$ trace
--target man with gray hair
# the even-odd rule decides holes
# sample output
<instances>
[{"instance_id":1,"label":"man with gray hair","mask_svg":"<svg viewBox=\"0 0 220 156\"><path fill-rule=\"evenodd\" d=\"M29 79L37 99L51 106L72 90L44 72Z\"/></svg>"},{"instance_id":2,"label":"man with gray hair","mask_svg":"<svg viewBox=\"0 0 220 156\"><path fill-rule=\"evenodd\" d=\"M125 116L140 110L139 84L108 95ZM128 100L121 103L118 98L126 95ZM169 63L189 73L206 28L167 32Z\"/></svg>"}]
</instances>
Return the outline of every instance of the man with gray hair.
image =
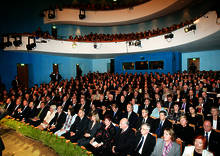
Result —
<instances>
[{"instance_id":1,"label":"man with gray hair","mask_svg":"<svg viewBox=\"0 0 220 156\"><path fill-rule=\"evenodd\" d=\"M117 134L114 140L115 140L112 148L112 152L117 155L124 156L131 155L134 148L135 139L135 135L133 130L129 127L129 122L127 118L124 118L120 120L120 125L119 123L120 129Z\"/></svg>"},{"instance_id":2,"label":"man with gray hair","mask_svg":"<svg viewBox=\"0 0 220 156\"><path fill-rule=\"evenodd\" d=\"M135 145L134 154L132 155L139 156L150 156L154 149L156 142L156 138L149 133L150 129L150 125L147 123L145 123L141 125L141 127L140 131L141 131L140 135L137 136L135 141Z\"/></svg>"}]
</instances>

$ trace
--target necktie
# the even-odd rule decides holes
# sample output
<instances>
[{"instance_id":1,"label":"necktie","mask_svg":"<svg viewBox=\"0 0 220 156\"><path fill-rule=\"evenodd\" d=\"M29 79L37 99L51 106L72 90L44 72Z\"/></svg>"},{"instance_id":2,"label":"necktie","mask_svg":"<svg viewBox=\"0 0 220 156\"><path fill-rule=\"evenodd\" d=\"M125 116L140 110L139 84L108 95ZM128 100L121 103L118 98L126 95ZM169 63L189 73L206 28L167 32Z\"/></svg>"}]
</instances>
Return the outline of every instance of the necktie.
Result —
<instances>
[{"instance_id":1,"label":"necktie","mask_svg":"<svg viewBox=\"0 0 220 156\"><path fill-rule=\"evenodd\" d=\"M208 132L205 132L205 134L207 145L208 147Z\"/></svg>"},{"instance_id":2,"label":"necktie","mask_svg":"<svg viewBox=\"0 0 220 156\"><path fill-rule=\"evenodd\" d=\"M156 131L157 136L160 137L161 137L162 124L162 122L160 122L159 126Z\"/></svg>"},{"instance_id":3,"label":"necktie","mask_svg":"<svg viewBox=\"0 0 220 156\"><path fill-rule=\"evenodd\" d=\"M138 145L136 149L136 150L138 153L143 144L144 140L144 136L142 136L141 140Z\"/></svg>"}]
</instances>

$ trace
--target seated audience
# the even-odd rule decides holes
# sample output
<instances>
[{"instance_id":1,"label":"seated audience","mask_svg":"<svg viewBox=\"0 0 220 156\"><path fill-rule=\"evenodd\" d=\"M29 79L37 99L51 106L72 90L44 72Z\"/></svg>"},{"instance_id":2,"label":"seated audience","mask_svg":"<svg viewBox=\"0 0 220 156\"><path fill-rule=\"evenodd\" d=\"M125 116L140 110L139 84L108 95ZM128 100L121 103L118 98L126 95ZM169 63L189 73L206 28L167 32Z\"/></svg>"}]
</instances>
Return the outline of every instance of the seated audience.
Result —
<instances>
[{"instance_id":1,"label":"seated audience","mask_svg":"<svg viewBox=\"0 0 220 156\"><path fill-rule=\"evenodd\" d=\"M164 131L163 139L159 138L158 137L157 142L153 152L151 155L152 156L180 156L181 154L181 152L180 145L175 142L175 134L173 130L174 129L169 128L165 128Z\"/></svg>"},{"instance_id":2,"label":"seated audience","mask_svg":"<svg viewBox=\"0 0 220 156\"><path fill-rule=\"evenodd\" d=\"M180 119L180 124L175 124L173 125L174 131L176 135L177 139L178 139L183 142L183 146L186 146L190 144L191 146L193 143L193 139L195 135L194 133L194 129L188 125L188 122L186 116L181 116Z\"/></svg>"},{"instance_id":3,"label":"seated audience","mask_svg":"<svg viewBox=\"0 0 220 156\"><path fill-rule=\"evenodd\" d=\"M135 145L134 154L132 155L141 156L150 156L153 151L156 144L156 138L149 133L150 131L150 125L147 123L143 123L140 128L141 134L135 137L136 143L135 141Z\"/></svg>"},{"instance_id":4,"label":"seated audience","mask_svg":"<svg viewBox=\"0 0 220 156\"><path fill-rule=\"evenodd\" d=\"M147 123L152 127L154 122L154 121L155 120L148 115L148 110L146 109L142 109L142 115L138 117L136 128L138 130L139 130L142 124Z\"/></svg>"},{"instance_id":5,"label":"seated audience","mask_svg":"<svg viewBox=\"0 0 220 156\"><path fill-rule=\"evenodd\" d=\"M91 114L91 121L89 123L88 128L85 132L84 136L80 139L77 142L79 146L86 146L90 143L91 139L95 136L96 132L101 128L101 125L98 113L95 112Z\"/></svg>"},{"instance_id":6,"label":"seated audience","mask_svg":"<svg viewBox=\"0 0 220 156\"><path fill-rule=\"evenodd\" d=\"M66 119L66 115L62 109L63 109L62 106L58 106L57 111L54 117L50 122L49 124L49 128L48 128L50 132L54 132L53 133L61 129L62 128L64 123Z\"/></svg>"},{"instance_id":7,"label":"seated audience","mask_svg":"<svg viewBox=\"0 0 220 156\"><path fill-rule=\"evenodd\" d=\"M135 136L134 132L129 125L129 122L127 118L122 118L119 125L120 129L116 135L114 141L112 148L112 153L118 155L123 156L127 156L127 155L131 154L134 149Z\"/></svg>"},{"instance_id":8,"label":"seated audience","mask_svg":"<svg viewBox=\"0 0 220 156\"><path fill-rule=\"evenodd\" d=\"M210 152L214 152L212 153L217 156L218 155L220 155L219 146L220 148L220 134L214 130L213 130L211 121L209 120L205 120L203 124L203 129L200 130L199 134L206 137L207 143L207 150L212 151Z\"/></svg>"},{"instance_id":9,"label":"seated audience","mask_svg":"<svg viewBox=\"0 0 220 156\"><path fill-rule=\"evenodd\" d=\"M127 103L127 111L124 113L123 118L127 118L129 122L129 127L134 128L136 127L136 123L138 118L137 114L134 112L133 111L133 105L129 103L128 105Z\"/></svg>"},{"instance_id":10,"label":"seated audience","mask_svg":"<svg viewBox=\"0 0 220 156\"><path fill-rule=\"evenodd\" d=\"M207 116L207 120L210 120L213 126L213 129L216 130L220 130L220 121L219 112L219 108L217 107L212 107L211 110L211 116Z\"/></svg>"},{"instance_id":11,"label":"seated audience","mask_svg":"<svg viewBox=\"0 0 220 156\"><path fill-rule=\"evenodd\" d=\"M157 134L157 136L159 139L162 135L163 136L164 129L166 128L170 128L172 127L172 123L166 118L167 114L165 111L160 111L159 116L159 118L154 121L153 129L152 131Z\"/></svg>"},{"instance_id":12,"label":"seated audience","mask_svg":"<svg viewBox=\"0 0 220 156\"><path fill-rule=\"evenodd\" d=\"M86 146L87 150L92 151L93 154L99 156L108 155L106 156L111 155L111 148L113 144L115 133L116 135L116 129L113 125L110 116L106 116L104 120L104 123L102 127L98 130L96 134L92 139L88 145Z\"/></svg>"},{"instance_id":13,"label":"seated audience","mask_svg":"<svg viewBox=\"0 0 220 156\"><path fill-rule=\"evenodd\" d=\"M49 110L46 115L43 121L38 127L38 128L42 130L48 128L49 126L50 121L54 118L56 111L56 105L51 105Z\"/></svg>"},{"instance_id":14,"label":"seated audience","mask_svg":"<svg viewBox=\"0 0 220 156\"><path fill-rule=\"evenodd\" d=\"M167 118L168 120L172 120L173 124L179 122L180 121L180 117L184 114L179 110L179 106L176 102L173 107L174 108L170 110Z\"/></svg>"},{"instance_id":15,"label":"seated audience","mask_svg":"<svg viewBox=\"0 0 220 156\"><path fill-rule=\"evenodd\" d=\"M190 106L189 109L189 114L187 115L188 123L188 124L192 124L196 126L195 127L196 129L202 126L203 121L203 117L199 114L196 113L196 110L194 106Z\"/></svg>"},{"instance_id":16,"label":"seated audience","mask_svg":"<svg viewBox=\"0 0 220 156\"><path fill-rule=\"evenodd\" d=\"M74 123L77 116L77 114L75 114L75 110L73 108L69 108L67 114L65 122L62 128L59 130L55 132L55 135L61 136L63 134L67 133L70 129L73 123Z\"/></svg>"},{"instance_id":17,"label":"seated audience","mask_svg":"<svg viewBox=\"0 0 220 156\"><path fill-rule=\"evenodd\" d=\"M72 125L70 129L67 133L63 134L63 135L66 139L71 141L72 142L77 142L77 140L81 139L83 136L88 126L89 120L86 116L84 110L82 109L80 109L74 123Z\"/></svg>"},{"instance_id":18,"label":"seated audience","mask_svg":"<svg viewBox=\"0 0 220 156\"><path fill-rule=\"evenodd\" d=\"M194 142L194 146L186 146L185 148L182 156L213 156L213 154L207 150L206 149L206 138L204 136L200 135L196 137L195 136Z\"/></svg>"},{"instance_id":19,"label":"seated audience","mask_svg":"<svg viewBox=\"0 0 220 156\"><path fill-rule=\"evenodd\" d=\"M161 101L157 101L156 105L156 109L155 107L151 115L151 117L155 118L159 118L159 115L160 111L165 111L166 112L165 108L163 107L162 106Z\"/></svg>"}]
</instances>

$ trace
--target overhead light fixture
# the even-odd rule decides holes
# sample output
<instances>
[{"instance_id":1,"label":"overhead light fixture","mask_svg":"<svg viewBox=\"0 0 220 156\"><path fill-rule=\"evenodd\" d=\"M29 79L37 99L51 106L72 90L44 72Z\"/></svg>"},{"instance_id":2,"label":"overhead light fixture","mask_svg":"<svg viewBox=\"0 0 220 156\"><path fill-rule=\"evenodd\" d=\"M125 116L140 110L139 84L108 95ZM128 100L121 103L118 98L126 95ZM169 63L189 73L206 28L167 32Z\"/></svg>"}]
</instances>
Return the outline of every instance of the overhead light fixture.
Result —
<instances>
[{"instance_id":1,"label":"overhead light fixture","mask_svg":"<svg viewBox=\"0 0 220 156\"><path fill-rule=\"evenodd\" d=\"M193 24L185 28L184 29L185 33L189 32L190 31L196 30L196 26L197 25Z\"/></svg>"},{"instance_id":2,"label":"overhead light fixture","mask_svg":"<svg viewBox=\"0 0 220 156\"><path fill-rule=\"evenodd\" d=\"M141 46L141 41L140 40L136 40L135 42L135 46Z\"/></svg>"},{"instance_id":3,"label":"overhead light fixture","mask_svg":"<svg viewBox=\"0 0 220 156\"><path fill-rule=\"evenodd\" d=\"M175 36L174 35L173 33L168 33L170 34L167 34L163 37L166 39L171 39Z\"/></svg>"},{"instance_id":4,"label":"overhead light fixture","mask_svg":"<svg viewBox=\"0 0 220 156\"><path fill-rule=\"evenodd\" d=\"M55 17L55 9L49 9L48 12L48 19L54 19Z\"/></svg>"},{"instance_id":5,"label":"overhead light fixture","mask_svg":"<svg viewBox=\"0 0 220 156\"><path fill-rule=\"evenodd\" d=\"M26 46L27 50L33 50L31 49L36 48L36 41L35 37L31 36L29 36L28 39L28 44Z\"/></svg>"},{"instance_id":6,"label":"overhead light fixture","mask_svg":"<svg viewBox=\"0 0 220 156\"><path fill-rule=\"evenodd\" d=\"M85 14L85 9L80 9L79 14L79 19L81 19L81 20L85 19L86 15Z\"/></svg>"},{"instance_id":7,"label":"overhead light fixture","mask_svg":"<svg viewBox=\"0 0 220 156\"><path fill-rule=\"evenodd\" d=\"M22 37L20 36L14 36L15 41L14 39L13 43L15 47L19 47L22 43Z\"/></svg>"},{"instance_id":8,"label":"overhead light fixture","mask_svg":"<svg viewBox=\"0 0 220 156\"><path fill-rule=\"evenodd\" d=\"M94 49L98 48L97 47L97 43L94 43Z\"/></svg>"}]
</instances>

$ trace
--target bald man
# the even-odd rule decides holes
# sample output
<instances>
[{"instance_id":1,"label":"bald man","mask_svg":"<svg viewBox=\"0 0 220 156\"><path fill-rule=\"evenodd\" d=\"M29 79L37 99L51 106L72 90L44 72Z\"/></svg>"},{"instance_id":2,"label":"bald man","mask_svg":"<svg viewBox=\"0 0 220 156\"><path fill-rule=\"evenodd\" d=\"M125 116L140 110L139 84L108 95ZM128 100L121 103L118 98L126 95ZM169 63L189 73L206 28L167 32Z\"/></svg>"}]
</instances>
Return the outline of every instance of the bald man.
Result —
<instances>
[{"instance_id":1,"label":"bald man","mask_svg":"<svg viewBox=\"0 0 220 156\"><path fill-rule=\"evenodd\" d=\"M115 154L122 156L126 156L130 154L131 154L134 149L135 138L135 134L133 130L129 127L129 122L127 118L122 118L119 125L120 127L120 132L119 130L115 138L114 146L112 148L112 152Z\"/></svg>"}]
</instances>

